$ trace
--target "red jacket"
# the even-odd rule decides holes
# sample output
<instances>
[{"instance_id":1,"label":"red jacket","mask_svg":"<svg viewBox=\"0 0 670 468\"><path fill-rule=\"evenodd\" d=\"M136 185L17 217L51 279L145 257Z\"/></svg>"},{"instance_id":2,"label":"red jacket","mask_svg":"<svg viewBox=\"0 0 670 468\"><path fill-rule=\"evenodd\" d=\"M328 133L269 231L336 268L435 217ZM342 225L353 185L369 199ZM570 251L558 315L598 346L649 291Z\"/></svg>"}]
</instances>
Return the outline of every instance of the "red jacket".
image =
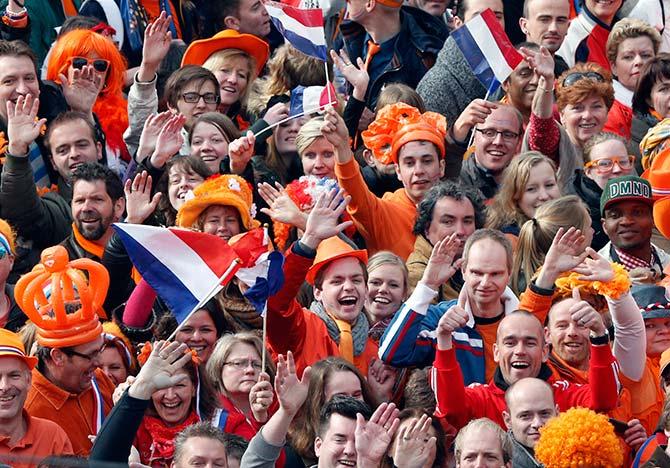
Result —
<instances>
[{"instance_id":1,"label":"red jacket","mask_svg":"<svg viewBox=\"0 0 670 468\"><path fill-rule=\"evenodd\" d=\"M502 379L498 369L494 378L488 385L475 384L465 387L454 349L446 350L437 350L431 377L431 383L437 399L436 416L443 418L457 429L464 427L470 420L486 417L505 427L502 414L506 407L504 397L507 384ZM543 365L538 378L542 378L553 386L555 400L561 411L577 406L587 407L597 411L608 411L616 406L618 398L618 367L608 345L599 346L591 345L591 358L589 372L590 385L578 385L556 379L547 366Z\"/></svg>"},{"instance_id":2,"label":"red jacket","mask_svg":"<svg viewBox=\"0 0 670 468\"><path fill-rule=\"evenodd\" d=\"M308 271L314 260L294 253L292 246L287 252L284 265L284 285L280 291L268 300L267 313L267 332L268 342L274 354L286 354L290 349L294 356L298 373L300 375L305 368L326 357L340 355L338 344L330 337L326 325L320 317L308 309L303 308L295 299ZM377 357L378 347L374 340L368 338L363 354L354 357L354 365L360 370L363 375L367 375L368 367L371 360Z\"/></svg>"}]
</instances>

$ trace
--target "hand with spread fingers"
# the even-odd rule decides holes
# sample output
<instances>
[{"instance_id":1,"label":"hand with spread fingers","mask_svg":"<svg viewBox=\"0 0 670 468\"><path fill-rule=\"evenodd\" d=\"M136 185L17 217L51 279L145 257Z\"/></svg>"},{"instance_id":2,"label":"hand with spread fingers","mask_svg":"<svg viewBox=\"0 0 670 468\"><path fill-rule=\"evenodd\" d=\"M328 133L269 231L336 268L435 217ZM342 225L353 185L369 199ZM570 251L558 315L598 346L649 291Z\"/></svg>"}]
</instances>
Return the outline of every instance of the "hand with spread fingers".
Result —
<instances>
[{"instance_id":1,"label":"hand with spread fingers","mask_svg":"<svg viewBox=\"0 0 670 468\"><path fill-rule=\"evenodd\" d=\"M552 289L556 280L561 274L572 270L582 263L589 253L584 249L585 237L580 230L571 227L566 231L563 227L559 228L545 257L544 264L535 282L538 287L546 289Z\"/></svg>"},{"instance_id":2,"label":"hand with spread fingers","mask_svg":"<svg viewBox=\"0 0 670 468\"><path fill-rule=\"evenodd\" d=\"M353 224L351 220L340 223L339 219L351 199L350 196L344 196L344 192L339 189L332 189L327 193L320 194L308 217L304 234L300 241L304 244L311 248L316 248L321 241L337 235Z\"/></svg>"},{"instance_id":3,"label":"hand with spread fingers","mask_svg":"<svg viewBox=\"0 0 670 468\"><path fill-rule=\"evenodd\" d=\"M46 119L37 119L37 114L39 107L39 99L30 94L24 95L20 95L16 100L16 104L9 100L6 102L7 120L7 125L8 151L12 156L27 156L30 146L40 134L42 128L46 122Z\"/></svg>"},{"instance_id":4,"label":"hand with spread fingers","mask_svg":"<svg viewBox=\"0 0 670 468\"><path fill-rule=\"evenodd\" d=\"M419 418L413 418L407 424L400 427L396 438L396 442L393 454L394 465L399 468L424 468L432 466L434 460L436 455L437 445L437 438L430 435L432 419L428 416L424 414Z\"/></svg>"},{"instance_id":5,"label":"hand with spread fingers","mask_svg":"<svg viewBox=\"0 0 670 468\"><path fill-rule=\"evenodd\" d=\"M362 58L357 58L355 64L349 57L345 49L340 49L339 54L334 50L330 50L330 55L333 62L339 71L352 86L353 88L352 96L359 101L365 101L365 94L366 94L370 78Z\"/></svg>"},{"instance_id":6,"label":"hand with spread fingers","mask_svg":"<svg viewBox=\"0 0 670 468\"><path fill-rule=\"evenodd\" d=\"M162 195L159 191L152 198L151 194L152 184L152 178L145 170L135 176L132 180L128 179L124 186L124 190L126 202L126 209L127 213L126 222L133 224L142 224L156 209Z\"/></svg>"},{"instance_id":7,"label":"hand with spread fingers","mask_svg":"<svg viewBox=\"0 0 670 468\"><path fill-rule=\"evenodd\" d=\"M382 459L386 455L393 436L399 425L399 421L398 417L399 411L394 403L382 403L375 411L371 417L367 422L361 414L357 414L355 434L355 445L357 453L357 467L361 468L378 467Z\"/></svg>"},{"instance_id":8,"label":"hand with spread fingers","mask_svg":"<svg viewBox=\"0 0 670 468\"><path fill-rule=\"evenodd\" d=\"M159 390L173 386L188 378L188 374L184 373L178 373L187 363L191 361L193 356L186 344L175 342L159 341L154 344L150 355L146 362L142 367L128 391L128 393L131 397L144 400L150 399L152 394Z\"/></svg>"},{"instance_id":9,"label":"hand with spread fingers","mask_svg":"<svg viewBox=\"0 0 670 468\"><path fill-rule=\"evenodd\" d=\"M590 247L587 247L586 252L587 256L582 263L572 269L574 271L582 275L578 279L585 281L593 281L608 282L615 278L615 273L609 260L603 257Z\"/></svg>"},{"instance_id":10,"label":"hand with spread fingers","mask_svg":"<svg viewBox=\"0 0 670 468\"><path fill-rule=\"evenodd\" d=\"M285 189L277 182L275 182L275 187L266 182L258 184L258 192L261 197L267 203L269 208L261 208L261 212L269 216L272 220L291 225L303 231L305 231L308 215L302 212L288 194Z\"/></svg>"},{"instance_id":11,"label":"hand with spread fingers","mask_svg":"<svg viewBox=\"0 0 670 468\"><path fill-rule=\"evenodd\" d=\"M84 113L92 118L92 110L96 100L105 83L104 80L104 74L96 71L92 65L84 65L80 70L71 66L67 76L63 74L59 74L63 95L71 109Z\"/></svg>"},{"instance_id":12,"label":"hand with spread fingers","mask_svg":"<svg viewBox=\"0 0 670 468\"><path fill-rule=\"evenodd\" d=\"M158 169L163 168L166 162L173 156L179 153L184 142L184 138L182 134L183 125L186 121L186 117L180 114L174 114L167 120L161 129L157 138L155 148L150 160L152 166Z\"/></svg>"},{"instance_id":13,"label":"hand with spread fingers","mask_svg":"<svg viewBox=\"0 0 670 468\"><path fill-rule=\"evenodd\" d=\"M441 285L446 283L462 265L462 259L456 259L459 250L463 244L458 233L452 233L452 234L437 242L433 249L427 266L424 272L421 280L426 286L435 291L439 289Z\"/></svg>"}]
</instances>

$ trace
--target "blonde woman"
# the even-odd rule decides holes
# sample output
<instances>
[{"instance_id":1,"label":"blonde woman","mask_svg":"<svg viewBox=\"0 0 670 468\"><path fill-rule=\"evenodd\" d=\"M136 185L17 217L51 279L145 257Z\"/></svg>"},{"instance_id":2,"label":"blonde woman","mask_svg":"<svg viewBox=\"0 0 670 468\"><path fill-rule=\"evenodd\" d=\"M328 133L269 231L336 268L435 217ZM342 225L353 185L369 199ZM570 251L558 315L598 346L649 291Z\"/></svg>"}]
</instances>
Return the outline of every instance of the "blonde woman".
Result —
<instances>
[{"instance_id":1,"label":"blonde woman","mask_svg":"<svg viewBox=\"0 0 670 468\"><path fill-rule=\"evenodd\" d=\"M407 298L408 294L408 270L401 258L389 251L381 251L369 258L367 267L368 277L367 283L368 289L365 307L366 314L371 325L369 335L378 340L385 330L396 312Z\"/></svg>"},{"instance_id":2,"label":"blonde woman","mask_svg":"<svg viewBox=\"0 0 670 468\"><path fill-rule=\"evenodd\" d=\"M517 237L523 224L534 216L537 209L546 202L562 196L556 178L556 166L554 162L537 151L529 151L516 156L504 172L503 179L499 191L494 198L492 204L488 206L486 212L487 218L485 227L499 230L506 234Z\"/></svg>"},{"instance_id":3,"label":"blonde woman","mask_svg":"<svg viewBox=\"0 0 670 468\"><path fill-rule=\"evenodd\" d=\"M585 237L583 249L590 246L593 238L593 231L589 212L585 204L575 195L568 195L548 202L536 209L535 216L524 223L521 228L513 263L510 287L517 295L524 291L538 269L544 262L545 255L549 249L556 234L560 228L567 230L573 226L581 231Z\"/></svg>"}]
</instances>

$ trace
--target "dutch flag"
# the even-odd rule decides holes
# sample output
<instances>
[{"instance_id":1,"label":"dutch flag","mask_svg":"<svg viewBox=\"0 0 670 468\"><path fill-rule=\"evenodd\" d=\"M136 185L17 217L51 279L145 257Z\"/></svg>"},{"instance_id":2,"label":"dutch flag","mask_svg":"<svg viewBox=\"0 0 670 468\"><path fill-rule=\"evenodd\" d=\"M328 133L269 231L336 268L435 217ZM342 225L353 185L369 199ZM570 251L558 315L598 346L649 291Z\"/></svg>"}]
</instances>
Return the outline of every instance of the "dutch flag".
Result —
<instances>
[{"instance_id":1,"label":"dutch flag","mask_svg":"<svg viewBox=\"0 0 670 468\"><path fill-rule=\"evenodd\" d=\"M327 61L327 50L324 29L323 13L321 9L302 9L282 3L266 0L264 4L269 15L276 28L280 31L287 41L297 49L305 54L319 59L323 61Z\"/></svg>"},{"instance_id":2,"label":"dutch flag","mask_svg":"<svg viewBox=\"0 0 670 468\"><path fill-rule=\"evenodd\" d=\"M456 43L466 59L474 73L482 84L487 88L489 94L495 91L510 75L523 59L520 53L514 48L492 10L488 9L467 22L461 27L451 33Z\"/></svg>"},{"instance_id":3,"label":"dutch flag","mask_svg":"<svg viewBox=\"0 0 670 468\"><path fill-rule=\"evenodd\" d=\"M179 324L188 318L191 312L201 307L227 284L234 276L241 265L237 254L224 239L214 235L174 228L165 228L132 224L115 223L114 227L123 242L134 265L145 280L168 305Z\"/></svg>"}]
</instances>

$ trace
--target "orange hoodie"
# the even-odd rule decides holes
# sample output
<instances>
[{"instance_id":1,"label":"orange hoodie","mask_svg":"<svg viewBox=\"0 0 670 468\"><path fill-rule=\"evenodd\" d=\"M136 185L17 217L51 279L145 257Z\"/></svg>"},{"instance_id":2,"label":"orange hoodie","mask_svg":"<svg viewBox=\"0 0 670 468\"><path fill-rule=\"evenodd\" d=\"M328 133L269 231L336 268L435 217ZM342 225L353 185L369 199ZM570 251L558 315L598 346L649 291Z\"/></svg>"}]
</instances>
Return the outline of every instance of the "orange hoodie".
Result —
<instances>
[{"instance_id":1,"label":"orange hoodie","mask_svg":"<svg viewBox=\"0 0 670 468\"><path fill-rule=\"evenodd\" d=\"M335 165L335 171L339 184L351 197L351 201L347 209L353 220L355 226L366 242L366 246L370 257L381 250L388 250L406 260L413 251L416 237L413 233L414 224L417 216L416 205L408 196L404 188L399 189L392 193L386 193L381 199L374 195L366 185L357 162L352 158L348 163Z\"/></svg>"}]
</instances>

